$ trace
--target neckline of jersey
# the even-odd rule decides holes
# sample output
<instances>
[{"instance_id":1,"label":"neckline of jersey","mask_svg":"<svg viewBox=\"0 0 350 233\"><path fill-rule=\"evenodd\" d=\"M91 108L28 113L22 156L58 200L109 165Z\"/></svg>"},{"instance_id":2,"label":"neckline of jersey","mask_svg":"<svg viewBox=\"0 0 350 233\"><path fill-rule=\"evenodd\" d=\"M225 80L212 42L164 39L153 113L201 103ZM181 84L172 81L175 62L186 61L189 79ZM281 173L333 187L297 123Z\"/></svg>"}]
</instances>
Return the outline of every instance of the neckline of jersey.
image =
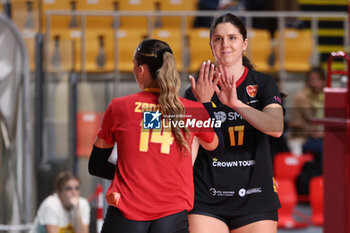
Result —
<instances>
[{"instance_id":1,"label":"neckline of jersey","mask_svg":"<svg viewBox=\"0 0 350 233\"><path fill-rule=\"evenodd\" d=\"M144 91L149 92L153 92L160 93L160 88L145 88Z\"/></svg>"},{"instance_id":2,"label":"neckline of jersey","mask_svg":"<svg viewBox=\"0 0 350 233\"><path fill-rule=\"evenodd\" d=\"M236 82L236 88L244 81L248 73L248 68L244 66L244 71L242 75Z\"/></svg>"}]
</instances>

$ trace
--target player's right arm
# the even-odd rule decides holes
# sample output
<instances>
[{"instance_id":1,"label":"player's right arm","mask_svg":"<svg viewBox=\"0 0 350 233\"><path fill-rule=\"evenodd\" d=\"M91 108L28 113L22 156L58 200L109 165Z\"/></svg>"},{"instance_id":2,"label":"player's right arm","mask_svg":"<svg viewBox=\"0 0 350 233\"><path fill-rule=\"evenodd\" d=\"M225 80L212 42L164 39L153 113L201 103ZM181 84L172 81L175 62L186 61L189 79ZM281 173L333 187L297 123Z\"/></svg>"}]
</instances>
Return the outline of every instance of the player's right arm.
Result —
<instances>
[{"instance_id":1,"label":"player's right arm","mask_svg":"<svg viewBox=\"0 0 350 233\"><path fill-rule=\"evenodd\" d=\"M115 144L110 144L105 141L104 139L97 137L96 141L91 152L88 165L88 169L90 174L98 177L107 179L112 180L114 177L116 166L108 161L109 158L112 152L114 145Z\"/></svg>"},{"instance_id":2,"label":"player's right arm","mask_svg":"<svg viewBox=\"0 0 350 233\"><path fill-rule=\"evenodd\" d=\"M102 125L97 138L95 142L89 159L88 168L90 174L98 177L112 180L114 177L116 166L108 161L113 149L114 145L114 140L112 135L110 131L113 126L114 121L113 120L113 115L112 104L110 104L104 114Z\"/></svg>"}]
</instances>

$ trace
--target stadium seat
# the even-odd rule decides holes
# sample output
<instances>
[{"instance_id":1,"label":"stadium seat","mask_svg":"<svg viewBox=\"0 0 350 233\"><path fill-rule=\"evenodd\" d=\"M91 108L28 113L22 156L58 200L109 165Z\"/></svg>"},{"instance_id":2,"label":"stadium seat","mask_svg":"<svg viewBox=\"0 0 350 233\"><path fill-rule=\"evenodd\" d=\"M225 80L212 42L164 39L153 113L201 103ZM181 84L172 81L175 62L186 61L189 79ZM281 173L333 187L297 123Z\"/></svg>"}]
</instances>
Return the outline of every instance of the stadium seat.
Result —
<instances>
[{"instance_id":1,"label":"stadium seat","mask_svg":"<svg viewBox=\"0 0 350 233\"><path fill-rule=\"evenodd\" d=\"M156 9L156 5L155 0L117 0L118 6L118 10L121 11L155 11ZM147 28L148 26L148 17L144 16L121 16L120 23L120 27L125 28ZM155 18L151 17L151 22L153 26L154 22Z\"/></svg>"},{"instance_id":2,"label":"stadium seat","mask_svg":"<svg viewBox=\"0 0 350 233\"><path fill-rule=\"evenodd\" d=\"M203 61L207 61L209 59L213 62L214 62L214 58L209 45L209 29L207 28L193 28L188 32L189 44L190 57L190 61L188 69L188 72L194 73L198 72L201 65Z\"/></svg>"},{"instance_id":3,"label":"stadium seat","mask_svg":"<svg viewBox=\"0 0 350 233\"><path fill-rule=\"evenodd\" d=\"M270 72L274 69L273 68L269 63L268 61L272 51L271 46L271 36L269 31L264 29L252 29L248 34L248 40L249 42L247 54L250 59L255 66L255 69L261 72Z\"/></svg>"},{"instance_id":4,"label":"stadium seat","mask_svg":"<svg viewBox=\"0 0 350 233\"><path fill-rule=\"evenodd\" d=\"M152 37L156 39L159 39L165 41L169 44L173 51L176 61L176 67L178 71L181 71L183 67L183 62L182 53L183 49L182 42L181 31L177 29L168 30L164 29L154 29L152 32Z\"/></svg>"},{"instance_id":5,"label":"stadium seat","mask_svg":"<svg viewBox=\"0 0 350 233\"><path fill-rule=\"evenodd\" d=\"M112 0L79 0L77 3L77 10L86 11L110 11L114 8L114 4ZM86 17L86 27L90 29L95 28L109 28L113 27L114 18L111 16L92 16L90 15Z\"/></svg>"},{"instance_id":6,"label":"stadium seat","mask_svg":"<svg viewBox=\"0 0 350 233\"><path fill-rule=\"evenodd\" d=\"M159 0L160 5L160 9L162 12L171 11L178 11L182 12L191 11L197 10L196 1L192 0ZM163 16L161 19L162 25L161 23L161 27L166 28L181 28L181 17L177 16ZM191 29L193 24L194 18L193 16L191 17L186 17L186 21L187 23L186 28Z\"/></svg>"},{"instance_id":7,"label":"stadium seat","mask_svg":"<svg viewBox=\"0 0 350 233\"><path fill-rule=\"evenodd\" d=\"M75 30L59 29L51 29L49 37L49 42L47 46L48 52L48 56L46 62L46 66L49 72L54 72L75 70L76 71L80 70L80 67L77 67L76 64L77 59L80 55L79 53L81 34L80 30L76 31Z\"/></svg>"},{"instance_id":8,"label":"stadium seat","mask_svg":"<svg viewBox=\"0 0 350 233\"><path fill-rule=\"evenodd\" d=\"M318 177L313 177L310 181L310 203L312 211L311 220L314 225L318 226L322 226L324 221L324 216L323 212L324 206L324 181L322 176L316 176Z\"/></svg>"},{"instance_id":9,"label":"stadium seat","mask_svg":"<svg viewBox=\"0 0 350 233\"><path fill-rule=\"evenodd\" d=\"M290 29L285 29L284 34L282 38L284 45L284 52L285 52L283 69L288 72L304 72L308 71L311 67L312 47L313 40L312 38L312 34L310 30ZM279 42L280 34L277 30L275 37L277 43L276 50L276 58L274 67L276 71L281 69L279 58L280 58L279 49Z\"/></svg>"},{"instance_id":10,"label":"stadium seat","mask_svg":"<svg viewBox=\"0 0 350 233\"><path fill-rule=\"evenodd\" d=\"M302 168L305 162L312 161L313 159L313 155L311 154L303 154L299 156L295 155L290 152L280 152L282 153L277 153L274 157L274 176L278 178L285 178L293 180L299 175Z\"/></svg>"},{"instance_id":11,"label":"stadium seat","mask_svg":"<svg viewBox=\"0 0 350 233\"><path fill-rule=\"evenodd\" d=\"M35 30L35 32L38 28L38 9L39 1L37 0L29 0L25 1L21 0L12 0L11 3L11 8L12 20L20 30L21 31L25 29Z\"/></svg>"},{"instance_id":12,"label":"stadium seat","mask_svg":"<svg viewBox=\"0 0 350 233\"><path fill-rule=\"evenodd\" d=\"M305 222L297 221L294 217L294 213L298 200L296 191L294 183L291 180L283 178L275 178L276 185L279 198L281 203L281 207L278 211L278 228L303 228L307 227L308 224Z\"/></svg>"},{"instance_id":13,"label":"stadium seat","mask_svg":"<svg viewBox=\"0 0 350 233\"><path fill-rule=\"evenodd\" d=\"M312 154L303 154L299 156L295 155L290 152L282 152L275 155L274 158L273 164L274 168L274 175L277 179L278 178L288 179L292 181L295 186L295 181L297 177L300 173L302 168L305 163L313 160L314 159ZM307 202L309 198L307 195L299 195L298 198L300 202Z\"/></svg>"},{"instance_id":14,"label":"stadium seat","mask_svg":"<svg viewBox=\"0 0 350 233\"><path fill-rule=\"evenodd\" d=\"M118 58L119 56L118 63L118 67L119 71L124 72L132 72L133 70L133 58L134 52L136 48L141 41L147 37L147 30L145 29L129 29L123 28L125 29L121 29L117 30L116 35L118 43L118 52L119 50Z\"/></svg>"},{"instance_id":15,"label":"stadium seat","mask_svg":"<svg viewBox=\"0 0 350 233\"><path fill-rule=\"evenodd\" d=\"M42 27L43 31L47 30L46 29L46 23L47 17L46 19L45 13L49 10L58 10L75 11L77 8L77 0L44 0L46 1L42 1L42 13L41 11ZM79 28L80 24L80 18L75 16L65 15L52 15L54 16L50 16L50 25L51 29L69 29Z\"/></svg>"},{"instance_id":16,"label":"stadium seat","mask_svg":"<svg viewBox=\"0 0 350 233\"><path fill-rule=\"evenodd\" d=\"M103 113L93 112L87 112L83 111L85 112L79 112L78 111L76 120L77 120L77 144L76 150L77 156L89 156L91 152L94 141L96 138L101 122Z\"/></svg>"},{"instance_id":17,"label":"stadium seat","mask_svg":"<svg viewBox=\"0 0 350 233\"><path fill-rule=\"evenodd\" d=\"M96 73L97 72L110 72L115 70L114 47L114 28L104 29L105 28L97 29L98 28L90 29L90 28L85 31L85 65L84 67L86 72ZM77 60L76 66L78 70L82 69L82 59L81 48L81 46L77 47L78 54L77 52L76 62Z\"/></svg>"}]
</instances>

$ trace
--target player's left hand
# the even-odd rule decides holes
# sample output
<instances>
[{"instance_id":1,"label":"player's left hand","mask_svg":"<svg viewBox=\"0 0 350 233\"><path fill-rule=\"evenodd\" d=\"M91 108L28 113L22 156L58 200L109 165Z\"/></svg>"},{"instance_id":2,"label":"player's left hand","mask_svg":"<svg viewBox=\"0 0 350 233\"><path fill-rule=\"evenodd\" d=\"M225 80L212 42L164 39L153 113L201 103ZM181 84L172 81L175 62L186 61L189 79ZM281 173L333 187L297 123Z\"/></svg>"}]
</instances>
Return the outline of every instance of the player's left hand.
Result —
<instances>
[{"instance_id":1,"label":"player's left hand","mask_svg":"<svg viewBox=\"0 0 350 233\"><path fill-rule=\"evenodd\" d=\"M239 106L240 101L237 97L236 83L234 78L232 74L230 77L226 68L225 68L220 64L219 63L218 69L219 73L218 78L219 76L219 80L218 85L220 86L220 90L217 86L216 89L216 93L221 102L222 103L234 109L234 108Z\"/></svg>"},{"instance_id":2,"label":"player's left hand","mask_svg":"<svg viewBox=\"0 0 350 233\"><path fill-rule=\"evenodd\" d=\"M197 82L197 84L193 76L189 76L191 82L192 90L193 93L197 100L198 101L203 103L206 102L210 102L212 97L213 96L219 80L217 77L214 81L214 75L215 67L213 63L212 65L209 59L207 62L203 62L201 66Z\"/></svg>"}]
</instances>

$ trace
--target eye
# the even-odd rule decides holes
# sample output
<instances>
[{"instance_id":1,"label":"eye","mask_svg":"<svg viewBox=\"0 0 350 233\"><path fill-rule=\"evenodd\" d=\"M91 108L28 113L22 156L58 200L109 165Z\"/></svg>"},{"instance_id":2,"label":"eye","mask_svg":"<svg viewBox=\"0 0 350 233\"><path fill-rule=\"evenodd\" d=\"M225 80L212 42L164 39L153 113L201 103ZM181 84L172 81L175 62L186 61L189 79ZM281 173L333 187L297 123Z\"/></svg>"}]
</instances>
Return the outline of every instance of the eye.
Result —
<instances>
[{"instance_id":1,"label":"eye","mask_svg":"<svg viewBox=\"0 0 350 233\"><path fill-rule=\"evenodd\" d=\"M229 38L231 40L235 40L236 38L236 36L234 35L230 35Z\"/></svg>"},{"instance_id":2,"label":"eye","mask_svg":"<svg viewBox=\"0 0 350 233\"><path fill-rule=\"evenodd\" d=\"M219 37L215 37L214 39L214 43L215 42L221 41L221 38Z\"/></svg>"}]
</instances>

